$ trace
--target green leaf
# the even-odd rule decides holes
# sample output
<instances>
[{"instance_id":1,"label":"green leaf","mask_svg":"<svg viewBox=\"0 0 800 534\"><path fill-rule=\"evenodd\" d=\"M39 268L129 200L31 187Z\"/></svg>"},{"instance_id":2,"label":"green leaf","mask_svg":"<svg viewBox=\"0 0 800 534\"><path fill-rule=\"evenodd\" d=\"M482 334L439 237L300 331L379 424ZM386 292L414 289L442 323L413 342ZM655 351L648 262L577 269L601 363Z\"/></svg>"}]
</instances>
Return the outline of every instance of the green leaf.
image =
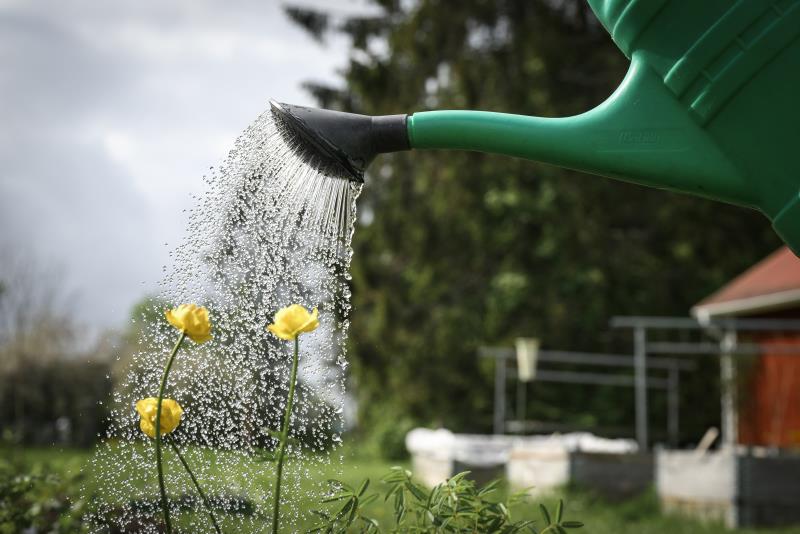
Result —
<instances>
[{"instance_id":1,"label":"green leaf","mask_svg":"<svg viewBox=\"0 0 800 534\"><path fill-rule=\"evenodd\" d=\"M367 517L361 517L362 521L367 524L370 530L373 529L377 530L379 527L379 523L376 519Z\"/></svg>"},{"instance_id":2,"label":"green leaf","mask_svg":"<svg viewBox=\"0 0 800 534\"><path fill-rule=\"evenodd\" d=\"M510 518L510 514L509 511L505 505L501 502L497 503L497 506L504 517L509 518Z\"/></svg>"},{"instance_id":3,"label":"green leaf","mask_svg":"<svg viewBox=\"0 0 800 534\"><path fill-rule=\"evenodd\" d=\"M486 530L488 532L495 532L499 529L503 522L503 520L501 519L495 519L487 525Z\"/></svg>"},{"instance_id":4,"label":"green leaf","mask_svg":"<svg viewBox=\"0 0 800 534\"><path fill-rule=\"evenodd\" d=\"M362 482L362 483L357 492L356 492L359 497L362 496L367 489L368 487L370 482L368 478Z\"/></svg>"},{"instance_id":5,"label":"green leaf","mask_svg":"<svg viewBox=\"0 0 800 534\"><path fill-rule=\"evenodd\" d=\"M328 479L327 482L331 487L337 489L344 490L353 495L353 488L347 484L339 480L335 479Z\"/></svg>"},{"instance_id":6,"label":"green leaf","mask_svg":"<svg viewBox=\"0 0 800 534\"><path fill-rule=\"evenodd\" d=\"M383 477L382 476L382 481L388 483L394 483L403 482L407 478L403 469L398 467L392 467L389 473Z\"/></svg>"},{"instance_id":7,"label":"green leaf","mask_svg":"<svg viewBox=\"0 0 800 534\"><path fill-rule=\"evenodd\" d=\"M395 514L395 518L398 525L399 525L405 515L405 495L403 491L397 491L395 494L395 500L394 504Z\"/></svg>"},{"instance_id":8,"label":"green leaf","mask_svg":"<svg viewBox=\"0 0 800 534\"><path fill-rule=\"evenodd\" d=\"M325 531L329 533L331 529L330 524L331 519L329 515L324 511L312 509L311 513L316 515L323 519L324 523L315 526L310 529L307 533L313 533Z\"/></svg>"},{"instance_id":9,"label":"green leaf","mask_svg":"<svg viewBox=\"0 0 800 534\"><path fill-rule=\"evenodd\" d=\"M427 501L427 496L424 490L416 484L410 481L406 483L406 487L418 501L423 502Z\"/></svg>"},{"instance_id":10,"label":"green leaf","mask_svg":"<svg viewBox=\"0 0 800 534\"><path fill-rule=\"evenodd\" d=\"M484 486L478 493L479 496L487 495L496 491L498 486L500 482L499 480L493 480Z\"/></svg>"},{"instance_id":11,"label":"green leaf","mask_svg":"<svg viewBox=\"0 0 800 534\"><path fill-rule=\"evenodd\" d=\"M376 500L378 498L378 494L374 493L372 494L367 496L360 500L360 504L363 508L364 507Z\"/></svg>"},{"instance_id":12,"label":"green leaf","mask_svg":"<svg viewBox=\"0 0 800 534\"><path fill-rule=\"evenodd\" d=\"M447 481L448 485L453 486L454 486L461 482L466 476L470 474L470 471L463 471L458 473L452 477Z\"/></svg>"},{"instance_id":13,"label":"green leaf","mask_svg":"<svg viewBox=\"0 0 800 534\"><path fill-rule=\"evenodd\" d=\"M316 515L322 518L322 519L329 520L330 518L329 514L324 511L313 509L312 508L311 513Z\"/></svg>"},{"instance_id":14,"label":"green leaf","mask_svg":"<svg viewBox=\"0 0 800 534\"><path fill-rule=\"evenodd\" d=\"M427 509L431 508L431 505L434 500L434 499L438 497L440 493L440 490L439 485L429 492L425 507Z\"/></svg>"},{"instance_id":15,"label":"green leaf","mask_svg":"<svg viewBox=\"0 0 800 534\"><path fill-rule=\"evenodd\" d=\"M546 525L548 526L552 525L552 523L549 512L544 504L539 504L540 509Z\"/></svg>"},{"instance_id":16,"label":"green leaf","mask_svg":"<svg viewBox=\"0 0 800 534\"><path fill-rule=\"evenodd\" d=\"M351 497L351 495L347 494L338 494L333 496L332 496L322 500L323 501L319 501L324 504L341 501L341 500L346 499Z\"/></svg>"},{"instance_id":17,"label":"green leaf","mask_svg":"<svg viewBox=\"0 0 800 534\"><path fill-rule=\"evenodd\" d=\"M573 529L582 528L585 524L579 521L565 521L560 525L568 529Z\"/></svg>"},{"instance_id":18,"label":"green leaf","mask_svg":"<svg viewBox=\"0 0 800 534\"><path fill-rule=\"evenodd\" d=\"M337 519L341 519L350 512L354 505L354 500L349 500L344 503L336 513L335 516Z\"/></svg>"},{"instance_id":19,"label":"green leaf","mask_svg":"<svg viewBox=\"0 0 800 534\"><path fill-rule=\"evenodd\" d=\"M534 534L538 534L538 531L534 527L535 521L531 520L526 520L513 524L514 531L520 531L527 528Z\"/></svg>"},{"instance_id":20,"label":"green leaf","mask_svg":"<svg viewBox=\"0 0 800 534\"><path fill-rule=\"evenodd\" d=\"M350 508L350 513L347 520L347 526L350 526L353 522L356 517L356 515L358 511L358 503L359 505L357 498L356 498L352 501L353 505L351 509Z\"/></svg>"},{"instance_id":21,"label":"green leaf","mask_svg":"<svg viewBox=\"0 0 800 534\"><path fill-rule=\"evenodd\" d=\"M555 522L557 523L561 523L563 512L563 499L559 499L555 514Z\"/></svg>"}]
</instances>

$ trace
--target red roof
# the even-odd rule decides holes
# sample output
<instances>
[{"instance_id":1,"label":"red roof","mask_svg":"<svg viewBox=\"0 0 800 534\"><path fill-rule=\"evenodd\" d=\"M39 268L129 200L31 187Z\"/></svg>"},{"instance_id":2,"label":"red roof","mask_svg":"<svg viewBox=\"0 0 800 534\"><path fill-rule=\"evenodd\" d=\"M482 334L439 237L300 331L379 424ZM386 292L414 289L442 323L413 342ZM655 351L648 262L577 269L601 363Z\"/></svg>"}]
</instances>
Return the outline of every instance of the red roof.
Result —
<instances>
[{"instance_id":1,"label":"red roof","mask_svg":"<svg viewBox=\"0 0 800 534\"><path fill-rule=\"evenodd\" d=\"M696 316L698 312L713 315L726 315L749 312L767 307L771 308L793 306L800 304L800 259L786 247L782 247L694 306L693 311Z\"/></svg>"}]
</instances>

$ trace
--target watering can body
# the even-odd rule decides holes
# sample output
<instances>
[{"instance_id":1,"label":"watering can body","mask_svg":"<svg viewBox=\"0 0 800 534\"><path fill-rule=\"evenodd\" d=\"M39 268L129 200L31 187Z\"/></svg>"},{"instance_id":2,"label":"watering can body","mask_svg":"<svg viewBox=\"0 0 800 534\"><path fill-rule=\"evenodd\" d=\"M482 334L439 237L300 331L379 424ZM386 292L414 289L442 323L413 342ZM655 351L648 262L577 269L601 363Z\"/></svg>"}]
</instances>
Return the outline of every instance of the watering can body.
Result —
<instances>
[{"instance_id":1,"label":"watering can body","mask_svg":"<svg viewBox=\"0 0 800 534\"><path fill-rule=\"evenodd\" d=\"M544 162L650 186L687 193L758 209L770 218L775 230L797 254L800 250L800 12L800 0L588 0L592 8L617 45L631 61L630 69L620 87L601 105L580 115L562 118L543 118L478 111L423 111L407 117L410 148L462 149L505 154Z\"/></svg>"}]
</instances>

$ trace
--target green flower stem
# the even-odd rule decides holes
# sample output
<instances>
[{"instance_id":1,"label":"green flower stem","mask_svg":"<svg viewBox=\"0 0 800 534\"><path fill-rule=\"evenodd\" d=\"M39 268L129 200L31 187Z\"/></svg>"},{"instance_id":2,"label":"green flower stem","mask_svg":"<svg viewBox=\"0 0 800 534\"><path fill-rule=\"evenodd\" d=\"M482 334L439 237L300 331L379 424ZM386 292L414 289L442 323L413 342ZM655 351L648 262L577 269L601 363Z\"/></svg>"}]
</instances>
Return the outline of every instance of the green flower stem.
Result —
<instances>
[{"instance_id":1,"label":"green flower stem","mask_svg":"<svg viewBox=\"0 0 800 534\"><path fill-rule=\"evenodd\" d=\"M277 534L278 529L280 502L280 495L282 471L286 445L288 440L289 426L292 409L299 358L299 334L294 340L294 350L290 380L288 397L277 458L277 465L275 485L272 530L272 534Z\"/></svg>"},{"instance_id":2,"label":"green flower stem","mask_svg":"<svg viewBox=\"0 0 800 534\"><path fill-rule=\"evenodd\" d=\"M205 506L210 517L217 534L221 534L221 530L219 526L210 503L210 502L201 488L193 472L183 456L174 440L169 437L168 441L171 446L189 475Z\"/></svg>"},{"instance_id":3,"label":"green flower stem","mask_svg":"<svg viewBox=\"0 0 800 534\"><path fill-rule=\"evenodd\" d=\"M186 336L186 332L182 331L180 337L175 345L164 370L161 381L158 398L155 425L155 431L156 459L159 485L161 496L162 509L163 509L167 534L171 534L172 530L169 509L169 504L164 481L162 459L161 445L162 441L161 428L162 401L168 376L176 355L182 343Z\"/></svg>"}]
</instances>

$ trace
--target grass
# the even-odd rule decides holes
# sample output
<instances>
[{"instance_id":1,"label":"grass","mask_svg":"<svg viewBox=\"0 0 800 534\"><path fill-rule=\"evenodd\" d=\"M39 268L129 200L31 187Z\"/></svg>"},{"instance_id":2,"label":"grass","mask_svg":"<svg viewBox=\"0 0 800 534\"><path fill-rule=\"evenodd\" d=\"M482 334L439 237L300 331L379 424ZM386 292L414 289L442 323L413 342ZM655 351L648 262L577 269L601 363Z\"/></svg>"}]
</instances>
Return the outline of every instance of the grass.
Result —
<instances>
[{"instance_id":1,"label":"grass","mask_svg":"<svg viewBox=\"0 0 800 534\"><path fill-rule=\"evenodd\" d=\"M682 517L662 515L659 511L657 496L651 492L628 501L619 503L609 503L588 493L575 490L565 490L559 493L537 498L527 505L519 505L510 510L514 519L539 518L537 503L542 502L552 509L559 498L563 497L566 503L565 518L583 521L587 527L578 531L587 534L672 534L706 534L726 532L722 525L703 523ZM63 515L76 514L80 511L80 486L90 484L94 474L88 472L92 451L53 448L37 449L0 448L0 457L14 465L15 471L60 478L61 482L57 487L57 493L73 504L53 510ZM392 464L381 460L361 456L356 449L348 448L343 451L344 463L324 466L308 473L300 485L301 495L330 478L337 478L348 484L357 485L366 477L372 481L370 490L381 492L380 480ZM385 526L393 525L391 507L381 499L367 507L367 512ZM227 532L244 532L245 525L262 525L266 518L253 517L249 523L221 514L223 530ZM799 527L782 529L741 529L738 534L800 534ZM195 461L213 461L213 451L193 451ZM301 497L298 508L309 509L317 505L307 497ZM72 522L61 520L62 528L53 532L74 532ZM104 473L103 477L118 477L121 482L131 474L121 471L113 473ZM308 528L311 524L308 520L295 523L292 530ZM181 514L184 523L192 519L192 513L203 513L199 511ZM256 483L271 484L270 473ZM0 520L0 532L14 532L3 526ZM53 500L53 496L41 495L42 500ZM226 473L230 477L238 474ZM25 506L32 505L26 501Z\"/></svg>"}]
</instances>

